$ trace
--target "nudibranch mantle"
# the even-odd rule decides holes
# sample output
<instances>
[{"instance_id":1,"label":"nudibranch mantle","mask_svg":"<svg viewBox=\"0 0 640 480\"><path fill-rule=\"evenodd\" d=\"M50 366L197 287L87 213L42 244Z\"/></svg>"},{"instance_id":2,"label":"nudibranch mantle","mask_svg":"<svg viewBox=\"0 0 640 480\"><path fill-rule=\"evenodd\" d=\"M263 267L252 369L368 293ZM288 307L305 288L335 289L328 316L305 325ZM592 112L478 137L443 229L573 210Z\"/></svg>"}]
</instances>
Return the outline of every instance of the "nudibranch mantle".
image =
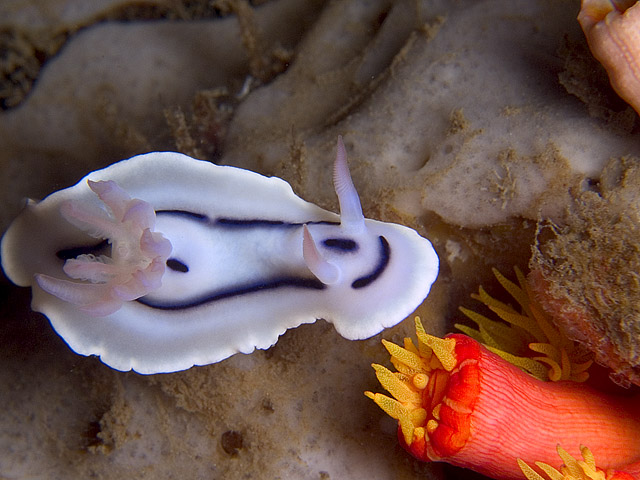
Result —
<instances>
[{"instance_id":1,"label":"nudibranch mantle","mask_svg":"<svg viewBox=\"0 0 640 480\"><path fill-rule=\"evenodd\" d=\"M78 184L52 194L38 203L30 201L1 239L2 268L16 285L33 287L32 308L46 315L54 328L75 352L84 355L99 355L103 362L120 371L134 370L146 374L177 371L222 360L238 352L247 353L272 346L287 329L322 318L334 324L337 331L347 339L365 339L401 321L415 309L428 294L438 272L438 258L430 242L408 227L363 218L359 201L346 166L346 152L340 139L333 179L339 196L342 217L296 197L287 181L228 166L219 166L174 152L155 152L133 157L87 175ZM71 223L63 205L81 206L86 211L109 212L88 182L115 182L131 199L148 203L155 212L155 236L161 243L164 237L172 244L159 288L131 301L125 301L117 311L99 317L42 289L50 285L43 278L64 286L70 280L85 286L91 283L72 279L62 270L66 261L76 257L92 259L108 255L111 245L95 232L88 232Z\"/></svg>"}]
</instances>

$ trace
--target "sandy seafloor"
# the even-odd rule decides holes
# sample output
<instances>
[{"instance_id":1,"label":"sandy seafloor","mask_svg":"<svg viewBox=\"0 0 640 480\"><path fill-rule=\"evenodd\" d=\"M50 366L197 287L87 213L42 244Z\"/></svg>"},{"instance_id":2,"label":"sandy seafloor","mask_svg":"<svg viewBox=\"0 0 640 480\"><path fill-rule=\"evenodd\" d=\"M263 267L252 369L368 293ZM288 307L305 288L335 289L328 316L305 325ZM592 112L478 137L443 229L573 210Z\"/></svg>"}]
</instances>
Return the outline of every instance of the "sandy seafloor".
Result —
<instances>
[{"instance_id":1,"label":"sandy seafloor","mask_svg":"<svg viewBox=\"0 0 640 480\"><path fill-rule=\"evenodd\" d=\"M330 173L337 134L343 134L366 216L410 225L432 240L441 260L441 273L430 295L418 309L430 332L443 335L459 317L458 305L474 306L468 296L481 284L496 292L491 266L511 275L513 264L526 270L538 218L561 220L571 196L595 183L608 158L639 154L637 115L613 94L599 65L591 59L577 22L578 0L335 1L269 0L251 9L240 0L223 3L242 17L195 2L162 1L10 0L0 3L3 81L0 120L0 221L3 232L26 198L37 198L74 183L90 171L145 151L175 149L223 164L235 165L287 179L301 197L336 211ZM30 311L30 290L14 286L4 277L1 287L0 360L0 479L348 479L469 478L472 472L415 461L397 445L395 423L362 394L364 390L380 391L370 363L388 361L379 339L400 340L412 331L412 319L365 341L346 341L324 320L287 331L272 348L182 372L148 376L114 371L95 358L72 353L44 316Z\"/></svg>"}]
</instances>

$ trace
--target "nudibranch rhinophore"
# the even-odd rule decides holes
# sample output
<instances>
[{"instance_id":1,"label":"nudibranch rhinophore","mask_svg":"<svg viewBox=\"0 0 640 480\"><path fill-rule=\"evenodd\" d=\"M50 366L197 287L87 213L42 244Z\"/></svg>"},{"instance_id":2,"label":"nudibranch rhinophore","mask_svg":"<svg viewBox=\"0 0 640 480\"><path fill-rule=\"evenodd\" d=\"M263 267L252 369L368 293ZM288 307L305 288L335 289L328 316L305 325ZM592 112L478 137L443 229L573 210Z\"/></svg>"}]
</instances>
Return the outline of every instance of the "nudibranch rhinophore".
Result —
<instances>
[{"instance_id":1,"label":"nudibranch rhinophore","mask_svg":"<svg viewBox=\"0 0 640 480\"><path fill-rule=\"evenodd\" d=\"M404 348L383 340L397 373L379 365L373 364L378 380L394 398L378 393L364 393L399 423L398 436L402 445L415 457L424 461L443 461L473 470L496 479L523 479L521 464L544 463L560 469L555 447L559 444L567 447L571 455L580 455L579 444L588 445L598 458L600 467L612 473L621 471L640 479L640 399L636 396L618 396L601 392L581 383L571 381L543 382L517 368L466 335L451 334L442 339L427 334L416 316L417 345L410 339L405 339Z\"/></svg>"},{"instance_id":2,"label":"nudibranch rhinophore","mask_svg":"<svg viewBox=\"0 0 640 480\"><path fill-rule=\"evenodd\" d=\"M428 294L438 272L438 258L430 242L408 227L364 218L359 199L348 170L345 148L340 137L334 169L334 183L340 206L340 216L298 198L284 180L233 167L219 166L173 152L155 152L134 157L89 174L74 186L54 193L38 203L30 201L2 238L1 250L3 271L16 285L33 287L32 308L46 315L56 331L76 353L99 356L104 363L118 370L133 370L146 374L176 371L219 361L232 355L270 347L287 329L322 318L332 323L340 335L352 340L368 338L401 321L417 307Z\"/></svg>"}]
</instances>

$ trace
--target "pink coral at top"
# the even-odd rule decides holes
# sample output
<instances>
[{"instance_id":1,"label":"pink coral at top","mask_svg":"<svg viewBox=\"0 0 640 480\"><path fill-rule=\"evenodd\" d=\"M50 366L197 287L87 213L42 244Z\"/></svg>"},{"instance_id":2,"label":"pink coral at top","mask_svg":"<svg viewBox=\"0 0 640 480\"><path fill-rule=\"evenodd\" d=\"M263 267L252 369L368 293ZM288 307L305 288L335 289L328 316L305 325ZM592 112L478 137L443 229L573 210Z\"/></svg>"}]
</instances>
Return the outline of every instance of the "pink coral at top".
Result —
<instances>
[{"instance_id":1,"label":"pink coral at top","mask_svg":"<svg viewBox=\"0 0 640 480\"><path fill-rule=\"evenodd\" d=\"M612 86L618 94L640 114L640 7L635 0L582 0L582 6L578 19L587 39L590 48L595 58L599 60L607 71Z\"/></svg>"}]
</instances>

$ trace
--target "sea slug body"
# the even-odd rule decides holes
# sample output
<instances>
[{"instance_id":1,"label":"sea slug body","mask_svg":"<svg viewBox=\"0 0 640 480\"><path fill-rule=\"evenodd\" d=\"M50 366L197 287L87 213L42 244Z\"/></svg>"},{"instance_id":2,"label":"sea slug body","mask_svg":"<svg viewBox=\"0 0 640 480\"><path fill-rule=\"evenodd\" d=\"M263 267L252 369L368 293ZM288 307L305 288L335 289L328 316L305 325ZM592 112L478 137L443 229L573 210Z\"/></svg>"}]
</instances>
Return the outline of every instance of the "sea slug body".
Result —
<instances>
[{"instance_id":1,"label":"sea slug body","mask_svg":"<svg viewBox=\"0 0 640 480\"><path fill-rule=\"evenodd\" d=\"M150 373L169 372L220 361L236 353L268 348L288 329L323 318L332 323L341 335L351 340L367 338L403 320L425 299L438 273L438 258L430 242L408 227L363 218L358 196L349 174L345 148L340 137L334 169L334 183L340 205L340 215L322 209L296 196L286 181L233 167L219 166L172 152L156 152L137 156L89 174L76 185L54 193L40 202L31 201L3 235L1 247L2 269L16 285L33 287L32 309L46 314L55 330L77 354L98 355L104 363L116 369Z\"/></svg>"}]
</instances>

